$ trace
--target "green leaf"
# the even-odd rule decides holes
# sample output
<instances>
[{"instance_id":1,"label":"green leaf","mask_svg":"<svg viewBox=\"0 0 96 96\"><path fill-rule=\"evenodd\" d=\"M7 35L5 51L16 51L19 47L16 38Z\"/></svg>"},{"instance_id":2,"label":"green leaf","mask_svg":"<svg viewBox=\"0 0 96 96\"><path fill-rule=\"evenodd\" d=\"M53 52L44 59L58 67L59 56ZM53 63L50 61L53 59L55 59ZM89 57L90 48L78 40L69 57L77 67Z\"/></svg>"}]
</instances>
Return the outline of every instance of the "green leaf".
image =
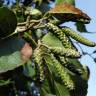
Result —
<instances>
[{"instance_id":1,"label":"green leaf","mask_svg":"<svg viewBox=\"0 0 96 96\"><path fill-rule=\"evenodd\" d=\"M50 10L50 6L46 3L42 2L44 3L39 4L41 5L37 7L42 13L44 13Z\"/></svg>"},{"instance_id":2,"label":"green leaf","mask_svg":"<svg viewBox=\"0 0 96 96\"><path fill-rule=\"evenodd\" d=\"M0 39L9 35L9 34L13 33L17 25L17 20L15 14L9 9L5 7L0 7Z\"/></svg>"},{"instance_id":3,"label":"green leaf","mask_svg":"<svg viewBox=\"0 0 96 96\"><path fill-rule=\"evenodd\" d=\"M75 5L75 0L56 0L56 4L68 3L69 4Z\"/></svg>"},{"instance_id":4,"label":"green leaf","mask_svg":"<svg viewBox=\"0 0 96 96\"><path fill-rule=\"evenodd\" d=\"M61 42L56 36L49 32L48 33L48 34L43 37L42 41L47 45L51 47L63 47L64 48Z\"/></svg>"},{"instance_id":5,"label":"green leaf","mask_svg":"<svg viewBox=\"0 0 96 96\"><path fill-rule=\"evenodd\" d=\"M68 90L65 86L60 84L60 83L55 82L55 86L57 94L56 92L56 96L70 96L70 92Z\"/></svg>"},{"instance_id":6,"label":"green leaf","mask_svg":"<svg viewBox=\"0 0 96 96\"><path fill-rule=\"evenodd\" d=\"M18 67L24 64L26 61L23 60L21 54L20 50L21 50L24 45L25 42L23 40L19 39L11 38L12 39L5 40L0 42L0 73L3 73L8 71L9 70L13 70Z\"/></svg>"},{"instance_id":7,"label":"green leaf","mask_svg":"<svg viewBox=\"0 0 96 96\"><path fill-rule=\"evenodd\" d=\"M41 96L56 96L56 95L53 95L54 92L55 90L55 88L52 87L53 84L52 84L52 82L50 82L50 80L49 80L51 77L49 77L50 78L44 81L43 85L42 85L42 88L40 89L40 94ZM49 84L52 84L52 85ZM55 87L55 86L54 87Z\"/></svg>"},{"instance_id":8,"label":"green leaf","mask_svg":"<svg viewBox=\"0 0 96 96\"><path fill-rule=\"evenodd\" d=\"M82 65L78 60L74 58L75 59L69 58L69 61L68 62L73 65L76 66L77 69L79 69L83 70L83 66Z\"/></svg>"},{"instance_id":9,"label":"green leaf","mask_svg":"<svg viewBox=\"0 0 96 96\"><path fill-rule=\"evenodd\" d=\"M10 79L6 80L0 80L0 86L2 86L7 85L11 83Z\"/></svg>"},{"instance_id":10,"label":"green leaf","mask_svg":"<svg viewBox=\"0 0 96 96\"><path fill-rule=\"evenodd\" d=\"M35 32L35 33L38 39L39 38L40 40L40 37L41 39L44 34L42 30L41 29L37 29Z\"/></svg>"},{"instance_id":11,"label":"green leaf","mask_svg":"<svg viewBox=\"0 0 96 96\"><path fill-rule=\"evenodd\" d=\"M80 22L76 22L75 24L78 31L83 32L88 32L85 25L84 24Z\"/></svg>"},{"instance_id":12,"label":"green leaf","mask_svg":"<svg viewBox=\"0 0 96 96\"><path fill-rule=\"evenodd\" d=\"M35 76L35 68L32 67L32 61L30 60L26 63L28 64L25 64L23 68L23 72L25 76L29 77L33 78L31 77Z\"/></svg>"},{"instance_id":13,"label":"green leaf","mask_svg":"<svg viewBox=\"0 0 96 96\"><path fill-rule=\"evenodd\" d=\"M25 14L29 14L33 16L36 15L34 16L39 15L40 17L41 13L38 9L34 9L31 7L27 7L27 10L26 8Z\"/></svg>"}]
</instances>

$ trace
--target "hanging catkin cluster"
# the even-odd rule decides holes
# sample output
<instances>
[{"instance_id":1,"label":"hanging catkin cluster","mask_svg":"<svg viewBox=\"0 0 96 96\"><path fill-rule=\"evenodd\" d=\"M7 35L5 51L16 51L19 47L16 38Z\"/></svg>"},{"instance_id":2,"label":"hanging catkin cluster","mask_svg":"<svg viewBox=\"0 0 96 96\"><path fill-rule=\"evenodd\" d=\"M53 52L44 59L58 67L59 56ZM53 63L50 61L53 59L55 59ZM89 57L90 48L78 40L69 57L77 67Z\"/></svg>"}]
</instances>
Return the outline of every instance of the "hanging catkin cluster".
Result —
<instances>
[{"instance_id":1,"label":"hanging catkin cluster","mask_svg":"<svg viewBox=\"0 0 96 96\"><path fill-rule=\"evenodd\" d=\"M43 67L46 63L47 66L49 66L53 67L54 71L52 72L55 74L61 79L63 84L67 86L66 87L70 89L70 90L74 89L74 83L72 79L71 78L71 74L70 73L72 72L68 71L68 69L62 66L59 61L55 58L54 53L53 51L52 53L50 48L45 46L42 44L40 45L35 49L34 53L35 63L36 61L38 68L39 66L38 71L39 69L39 74L40 78L39 76L40 81L44 80L45 75L44 77L44 71L42 70L45 70L41 68L43 68L42 65ZM43 47L40 47L41 46Z\"/></svg>"},{"instance_id":2,"label":"hanging catkin cluster","mask_svg":"<svg viewBox=\"0 0 96 96\"><path fill-rule=\"evenodd\" d=\"M46 24L46 26L48 29L49 30L55 35L59 38L65 48L70 48L71 49L72 48L72 44L71 43L63 31L56 26L51 23L47 23L49 24Z\"/></svg>"},{"instance_id":3,"label":"hanging catkin cluster","mask_svg":"<svg viewBox=\"0 0 96 96\"><path fill-rule=\"evenodd\" d=\"M36 66L38 70L37 69L37 74L38 78L40 81L41 83L43 81L45 77L44 74L44 65L43 56L43 52L41 48L40 47L39 45L34 52L35 61L37 65L38 66Z\"/></svg>"},{"instance_id":4,"label":"hanging catkin cluster","mask_svg":"<svg viewBox=\"0 0 96 96\"><path fill-rule=\"evenodd\" d=\"M65 34L71 37L75 40L85 45L92 47L96 46L96 43L92 42L89 40L83 37L79 34L71 29L72 28L64 27L62 30Z\"/></svg>"},{"instance_id":5,"label":"hanging catkin cluster","mask_svg":"<svg viewBox=\"0 0 96 96\"><path fill-rule=\"evenodd\" d=\"M77 60L74 58L79 58L81 56L79 52L77 50L73 45L74 44L70 41L70 37L71 37L77 41L85 45L90 46L92 47L96 45L95 43L90 41L83 37L78 34L71 29L67 27L65 27L62 29L61 29L57 26L51 23L47 23L45 26L46 29L48 30L60 40L63 46L63 48L61 47L54 47L44 44L43 42L39 43L37 47L34 52L34 57L36 64L37 68L39 71L39 75L38 75L41 82L46 78L46 75L44 73L44 66L47 66L47 68L51 69L52 72L50 73L55 74L53 75L57 77L62 80L61 81L66 87L67 88L70 90L74 90L76 86L75 81L74 83L75 77L73 76L81 76L80 78L86 79L85 78L89 79L88 78L88 70L85 70L86 68L84 70L83 66L78 66L74 64L70 63L71 58L72 59ZM86 72L86 76L84 75ZM82 92L82 89L81 90Z\"/></svg>"}]
</instances>

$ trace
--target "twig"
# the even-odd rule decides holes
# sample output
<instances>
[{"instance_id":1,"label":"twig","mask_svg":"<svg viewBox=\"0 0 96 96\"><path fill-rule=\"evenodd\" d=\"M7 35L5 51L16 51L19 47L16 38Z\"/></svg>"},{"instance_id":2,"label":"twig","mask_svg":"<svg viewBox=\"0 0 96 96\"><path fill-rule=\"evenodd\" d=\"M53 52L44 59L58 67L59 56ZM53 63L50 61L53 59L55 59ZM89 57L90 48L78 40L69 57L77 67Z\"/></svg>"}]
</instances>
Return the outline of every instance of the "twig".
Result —
<instances>
[{"instance_id":1,"label":"twig","mask_svg":"<svg viewBox=\"0 0 96 96\"><path fill-rule=\"evenodd\" d=\"M75 42L79 47L81 50L83 55L89 55L93 60L95 58L92 56L92 52L90 55L88 52L84 52L82 48L78 42ZM86 53L87 54L85 54L85 53Z\"/></svg>"},{"instance_id":2,"label":"twig","mask_svg":"<svg viewBox=\"0 0 96 96\"><path fill-rule=\"evenodd\" d=\"M30 24L30 13L27 17L26 23L26 27L27 29Z\"/></svg>"},{"instance_id":3,"label":"twig","mask_svg":"<svg viewBox=\"0 0 96 96\"><path fill-rule=\"evenodd\" d=\"M17 33L25 32L29 30L33 27L34 23L31 23L28 27L27 29L26 26L22 26L21 28L19 27L17 27L15 31L17 32L13 32L16 34Z\"/></svg>"},{"instance_id":4,"label":"twig","mask_svg":"<svg viewBox=\"0 0 96 96\"><path fill-rule=\"evenodd\" d=\"M85 53L82 48L78 42L75 42L78 46L80 49L83 55Z\"/></svg>"},{"instance_id":5,"label":"twig","mask_svg":"<svg viewBox=\"0 0 96 96\"><path fill-rule=\"evenodd\" d=\"M32 45L33 43L36 47L38 45L31 36L27 33L25 33L28 38L32 41Z\"/></svg>"},{"instance_id":6,"label":"twig","mask_svg":"<svg viewBox=\"0 0 96 96\"><path fill-rule=\"evenodd\" d=\"M47 19L49 17L44 17L38 20L30 20L29 23L38 23L42 21ZM22 23L18 23L17 26L23 26L27 24L27 22L20 22Z\"/></svg>"},{"instance_id":7,"label":"twig","mask_svg":"<svg viewBox=\"0 0 96 96\"><path fill-rule=\"evenodd\" d=\"M24 26L28 23L26 22L20 22L22 23L18 23L17 26ZM40 20L30 20L29 23L36 23L40 22Z\"/></svg>"}]
</instances>

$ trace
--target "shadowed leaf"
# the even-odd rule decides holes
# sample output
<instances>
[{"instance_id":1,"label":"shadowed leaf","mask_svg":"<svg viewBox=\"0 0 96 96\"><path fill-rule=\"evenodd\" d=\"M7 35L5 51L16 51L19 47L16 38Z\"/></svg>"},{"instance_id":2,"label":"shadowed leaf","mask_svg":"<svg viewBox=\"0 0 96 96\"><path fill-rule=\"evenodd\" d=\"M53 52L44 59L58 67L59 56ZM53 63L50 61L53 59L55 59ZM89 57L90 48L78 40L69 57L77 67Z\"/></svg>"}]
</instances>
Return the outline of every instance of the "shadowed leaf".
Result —
<instances>
[{"instance_id":1,"label":"shadowed leaf","mask_svg":"<svg viewBox=\"0 0 96 96\"><path fill-rule=\"evenodd\" d=\"M0 7L0 39L7 36L12 33L13 33L17 25L17 20L15 15L11 10L6 7Z\"/></svg>"},{"instance_id":2,"label":"shadowed leaf","mask_svg":"<svg viewBox=\"0 0 96 96\"><path fill-rule=\"evenodd\" d=\"M75 24L78 31L81 32L88 32L85 25L84 24L80 22L76 22L76 24Z\"/></svg>"},{"instance_id":3,"label":"shadowed leaf","mask_svg":"<svg viewBox=\"0 0 96 96\"><path fill-rule=\"evenodd\" d=\"M41 3L41 5L37 7L42 13L44 13L50 10L50 7L47 3L43 2L45 3Z\"/></svg>"},{"instance_id":4,"label":"shadowed leaf","mask_svg":"<svg viewBox=\"0 0 96 96\"><path fill-rule=\"evenodd\" d=\"M65 86L56 82L55 81L55 86L57 94L57 96L70 96L70 93Z\"/></svg>"},{"instance_id":5,"label":"shadowed leaf","mask_svg":"<svg viewBox=\"0 0 96 96\"><path fill-rule=\"evenodd\" d=\"M10 79L6 80L0 80L0 86L2 86L7 85L11 83Z\"/></svg>"}]
</instances>

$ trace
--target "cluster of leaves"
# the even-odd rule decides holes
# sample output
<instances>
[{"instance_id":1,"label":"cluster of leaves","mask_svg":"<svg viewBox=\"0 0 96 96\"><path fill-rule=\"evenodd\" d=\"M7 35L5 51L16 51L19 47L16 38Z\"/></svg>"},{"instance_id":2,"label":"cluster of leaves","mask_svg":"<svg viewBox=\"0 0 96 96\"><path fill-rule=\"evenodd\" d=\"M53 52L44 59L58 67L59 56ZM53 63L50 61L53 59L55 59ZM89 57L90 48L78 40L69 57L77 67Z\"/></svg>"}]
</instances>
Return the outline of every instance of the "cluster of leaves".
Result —
<instances>
[{"instance_id":1,"label":"cluster of leaves","mask_svg":"<svg viewBox=\"0 0 96 96\"><path fill-rule=\"evenodd\" d=\"M83 66L77 59L81 56L77 49L74 45L70 38L72 38L78 42L88 46L92 47L96 46L96 43L92 42L89 40L83 37L73 30L72 29L65 26L61 28L60 24L71 21L76 23L77 25L81 23L81 26L86 26L83 24L88 24L90 21L90 17L77 8L76 9L74 0L56 0L56 6L55 7L51 9L50 5L51 3L49 2L54 2L55 0L24 0L24 2L20 2L23 0L16 0L16 2L9 6L11 8L4 7L1 3L0 12L0 66L0 96L86 96L87 92L88 85L88 81L90 73L89 69L87 66Z\"/></svg>"}]
</instances>

